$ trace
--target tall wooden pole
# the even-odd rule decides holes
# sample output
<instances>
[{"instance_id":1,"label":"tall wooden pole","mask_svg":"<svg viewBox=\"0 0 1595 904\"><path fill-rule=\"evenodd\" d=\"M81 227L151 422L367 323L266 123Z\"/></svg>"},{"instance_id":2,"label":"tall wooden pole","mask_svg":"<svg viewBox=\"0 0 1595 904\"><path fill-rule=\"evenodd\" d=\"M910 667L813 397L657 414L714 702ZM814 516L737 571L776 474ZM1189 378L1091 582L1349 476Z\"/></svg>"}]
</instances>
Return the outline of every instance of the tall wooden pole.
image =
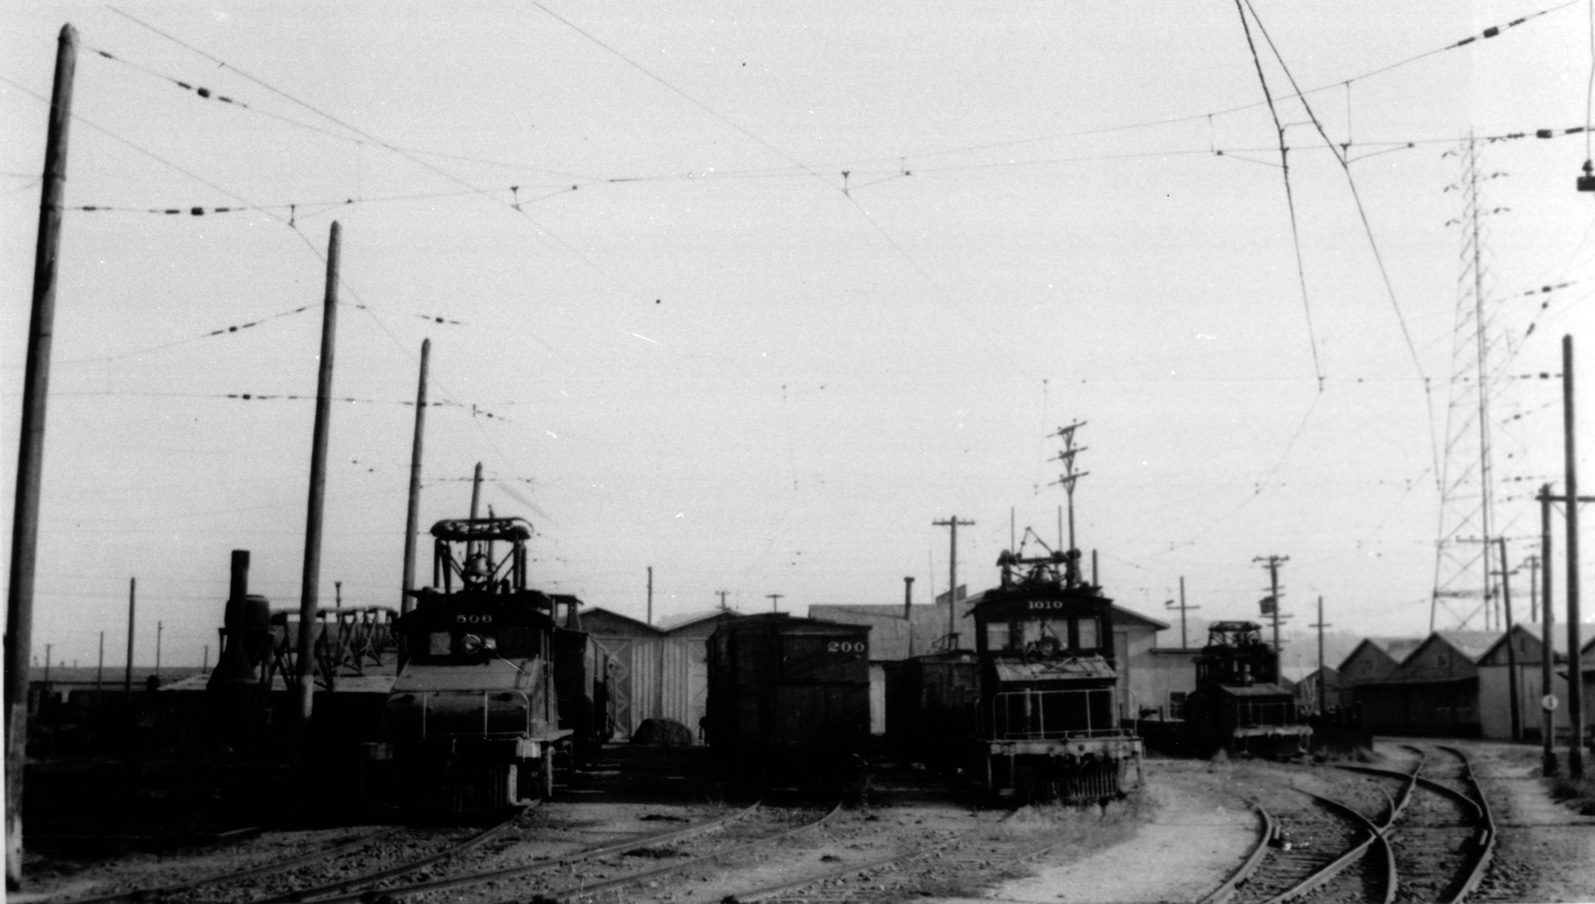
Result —
<instances>
[{"instance_id":1,"label":"tall wooden pole","mask_svg":"<svg viewBox=\"0 0 1595 904\"><path fill-rule=\"evenodd\" d=\"M45 426L67 151L77 44L77 33L68 23L60 31L46 141L35 262L31 318L26 356L10 560L5 645L5 681L6 887L17 892L22 886L23 784L28 719L27 708Z\"/></svg>"},{"instance_id":2,"label":"tall wooden pole","mask_svg":"<svg viewBox=\"0 0 1595 904\"><path fill-rule=\"evenodd\" d=\"M653 623L653 566L647 566L646 623L651 626Z\"/></svg>"},{"instance_id":3,"label":"tall wooden pole","mask_svg":"<svg viewBox=\"0 0 1595 904\"><path fill-rule=\"evenodd\" d=\"M1501 563L1501 587L1503 602L1508 662L1511 724L1511 736L1514 741L1522 740L1522 720L1520 709L1519 679L1513 631L1513 619L1510 592L1510 578L1508 574L1506 537L1496 537Z\"/></svg>"},{"instance_id":4,"label":"tall wooden pole","mask_svg":"<svg viewBox=\"0 0 1595 904\"><path fill-rule=\"evenodd\" d=\"M1576 470L1573 339L1571 335L1563 335L1563 365L1567 554L1567 605L1569 674L1568 687L1568 714L1571 729L1568 756L1569 777L1577 781L1584 776L1582 747L1584 742L1580 625L1578 518L1579 503Z\"/></svg>"},{"instance_id":5,"label":"tall wooden pole","mask_svg":"<svg viewBox=\"0 0 1595 904\"><path fill-rule=\"evenodd\" d=\"M957 601L957 532L959 525L972 526L974 521L961 521L954 515L945 521L934 521L932 526L949 526L951 531L950 537L951 549L949 565L950 577L948 594L949 598L948 650L958 650L958 636L956 616Z\"/></svg>"},{"instance_id":6,"label":"tall wooden pole","mask_svg":"<svg viewBox=\"0 0 1595 904\"><path fill-rule=\"evenodd\" d=\"M1553 641L1554 619L1552 608L1553 594L1551 512L1551 485L1547 483L1542 485L1539 497L1541 509L1541 548L1540 557L1545 566L1541 572L1542 640L1541 672L1542 702L1550 702L1554 693L1554 645ZM1542 774L1551 777L1558 773L1559 767L1554 748L1554 708L1542 706Z\"/></svg>"},{"instance_id":7,"label":"tall wooden pole","mask_svg":"<svg viewBox=\"0 0 1595 904\"><path fill-rule=\"evenodd\" d=\"M297 714L301 726L308 729L312 715L315 663L314 650L314 632L318 616L318 596L326 474L326 461L329 429L335 342L340 240L340 225L335 220L331 225L327 259L322 331L310 474L301 596L296 689Z\"/></svg>"},{"instance_id":8,"label":"tall wooden pole","mask_svg":"<svg viewBox=\"0 0 1595 904\"><path fill-rule=\"evenodd\" d=\"M414 572L419 513L421 470L423 446L425 411L427 406L428 375L430 340L425 338L422 344L412 447L403 566L403 578L400 611L407 614L412 604L410 593L414 588Z\"/></svg>"},{"instance_id":9,"label":"tall wooden pole","mask_svg":"<svg viewBox=\"0 0 1595 904\"><path fill-rule=\"evenodd\" d=\"M134 651L136 628L136 578L130 578L129 586L126 661L124 680L124 690L129 713L131 715L132 698Z\"/></svg>"}]
</instances>

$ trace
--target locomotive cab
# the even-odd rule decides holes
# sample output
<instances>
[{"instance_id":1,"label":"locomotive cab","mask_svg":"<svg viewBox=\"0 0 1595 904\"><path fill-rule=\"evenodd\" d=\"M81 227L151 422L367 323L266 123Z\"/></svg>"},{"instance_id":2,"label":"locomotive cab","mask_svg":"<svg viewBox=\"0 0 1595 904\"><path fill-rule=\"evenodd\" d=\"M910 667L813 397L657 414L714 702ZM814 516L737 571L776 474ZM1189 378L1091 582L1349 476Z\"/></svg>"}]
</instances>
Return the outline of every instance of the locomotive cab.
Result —
<instances>
[{"instance_id":1,"label":"locomotive cab","mask_svg":"<svg viewBox=\"0 0 1595 904\"><path fill-rule=\"evenodd\" d=\"M1254 753L1277 758L1296 756L1308 751L1312 729L1301 716L1292 693L1279 684L1279 653L1261 639L1261 625L1246 621L1223 621L1210 624L1208 642L1196 660L1196 688L1187 699L1187 716L1190 724L1207 736L1201 740L1206 749L1224 747L1240 753Z\"/></svg>"},{"instance_id":2,"label":"locomotive cab","mask_svg":"<svg viewBox=\"0 0 1595 904\"><path fill-rule=\"evenodd\" d=\"M408 809L429 813L466 813L492 809L523 799L553 794L555 756L571 759L577 735L593 725L590 709L606 674L589 687L589 638L577 629L579 600L526 587L526 543L533 531L521 518L444 520L434 525L434 586L411 592L417 604L396 623L401 643L398 674L383 713L384 746L397 764L402 801Z\"/></svg>"},{"instance_id":3,"label":"locomotive cab","mask_svg":"<svg viewBox=\"0 0 1595 904\"><path fill-rule=\"evenodd\" d=\"M988 785L1001 793L1036 799L1097 800L1121 795L1131 763L1139 776L1141 741L1117 724L1117 673L1111 638L1111 601L1096 587L1079 580L1076 550L1027 559L1006 551L997 561L1002 570L1001 585L980 595L973 607L980 674L979 742L983 749Z\"/></svg>"}]
</instances>

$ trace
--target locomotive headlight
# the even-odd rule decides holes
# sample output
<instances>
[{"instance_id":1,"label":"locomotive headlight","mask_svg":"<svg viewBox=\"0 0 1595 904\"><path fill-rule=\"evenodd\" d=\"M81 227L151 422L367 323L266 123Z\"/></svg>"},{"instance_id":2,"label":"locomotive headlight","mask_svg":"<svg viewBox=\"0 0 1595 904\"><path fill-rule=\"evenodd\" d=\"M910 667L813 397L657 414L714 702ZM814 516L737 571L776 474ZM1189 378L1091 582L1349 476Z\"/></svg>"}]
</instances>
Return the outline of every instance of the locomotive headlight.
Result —
<instances>
[{"instance_id":1,"label":"locomotive headlight","mask_svg":"<svg viewBox=\"0 0 1595 904\"><path fill-rule=\"evenodd\" d=\"M481 652L486 647L487 641L480 635L468 633L461 636L459 643L459 649L461 653L468 655L474 655Z\"/></svg>"}]
</instances>

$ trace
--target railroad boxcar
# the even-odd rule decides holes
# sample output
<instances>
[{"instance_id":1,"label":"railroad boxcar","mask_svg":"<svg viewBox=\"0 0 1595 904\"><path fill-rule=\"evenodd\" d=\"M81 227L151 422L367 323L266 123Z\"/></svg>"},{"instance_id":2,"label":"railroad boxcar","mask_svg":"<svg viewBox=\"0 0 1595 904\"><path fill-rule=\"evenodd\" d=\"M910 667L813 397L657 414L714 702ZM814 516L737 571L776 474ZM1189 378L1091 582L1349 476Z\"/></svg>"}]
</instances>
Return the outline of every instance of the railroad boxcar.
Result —
<instances>
[{"instance_id":1,"label":"railroad boxcar","mask_svg":"<svg viewBox=\"0 0 1595 904\"><path fill-rule=\"evenodd\" d=\"M1118 722L1117 677L1111 630L1111 600L1080 578L1077 549L1029 558L1005 550L998 559L1001 583L972 600L979 679L979 695L973 735L973 764L991 791L1022 800L1053 800L1070 803L1095 802L1118 797L1141 782L1142 741Z\"/></svg>"},{"instance_id":2,"label":"railroad boxcar","mask_svg":"<svg viewBox=\"0 0 1595 904\"><path fill-rule=\"evenodd\" d=\"M1204 755L1222 748L1232 752L1280 758L1306 754L1313 731L1298 707L1294 694L1280 684L1279 653L1261 638L1261 625L1247 621L1223 621L1210 624L1208 641L1195 661L1196 688L1187 698L1184 710L1187 746Z\"/></svg>"},{"instance_id":3,"label":"railroad boxcar","mask_svg":"<svg viewBox=\"0 0 1595 904\"><path fill-rule=\"evenodd\" d=\"M435 548L433 586L412 591L417 605L396 622L401 648L396 680L384 706L382 755L393 759L401 804L412 811L444 814L478 812L553 793L555 761L573 763L605 739L614 722L609 706L607 660L579 627L579 600L573 596L548 594L526 586L527 542L533 534L530 523L514 518L440 520L431 530Z\"/></svg>"},{"instance_id":4,"label":"railroad boxcar","mask_svg":"<svg viewBox=\"0 0 1595 904\"><path fill-rule=\"evenodd\" d=\"M886 735L893 755L902 761L919 763L944 774L969 769L969 743L975 737L980 701L980 663L972 650L957 650L923 655L884 664Z\"/></svg>"},{"instance_id":5,"label":"railroad boxcar","mask_svg":"<svg viewBox=\"0 0 1595 904\"><path fill-rule=\"evenodd\" d=\"M706 740L720 761L745 773L761 772L769 779L780 775L835 776L850 768L865 751L870 739L869 627L770 613L722 621L708 641L708 698L704 729Z\"/></svg>"}]
</instances>

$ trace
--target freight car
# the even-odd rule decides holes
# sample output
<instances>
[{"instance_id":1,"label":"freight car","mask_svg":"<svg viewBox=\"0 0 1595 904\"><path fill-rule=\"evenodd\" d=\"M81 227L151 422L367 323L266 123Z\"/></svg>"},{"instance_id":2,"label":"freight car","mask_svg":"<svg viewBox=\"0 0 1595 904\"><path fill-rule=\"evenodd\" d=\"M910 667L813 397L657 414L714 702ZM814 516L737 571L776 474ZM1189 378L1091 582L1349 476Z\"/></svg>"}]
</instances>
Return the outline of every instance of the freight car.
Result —
<instances>
[{"instance_id":1,"label":"freight car","mask_svg":"<svg viewBox=\"0 0 1595 904\"><path fill-rule=\"evenodd\" d=\"M1111 633L1111 600L1079 577L1077 550L1028 558L1006 551L999 557L1001 583L970 600L976 632L974 653L950 651L912 659L888 671L889 726L900 751L912 751L935 764L956 763L1000 796L1029 801L1094 802L1118 797L1141 782L1141 739L1118 724L1117 675Z\"/></svg>"},{"instance_id":2,"label":"freight car","mask_svg":"<svg viewBox=\"0 0 1595 904\"><path fill-rule=\"evenodd\" d=\"M556 760L576 764L611 735L613 724L607 656L579 627L579 599L527 587L527 542L533 534L530 523L514 518L443 520L434 525L434 586L412 591L417 606L399 619L396 628L402 643L398 673L384 710L382 751L393 759L402 807L421 813L463 814L487 810L553 793Z\"/></svg>"},{"instance_id":3,"label":"freight car","mask_svg":"<svg viewBox=\"0 0 1595 904\"><path fill-rule=\"evenodd\" d=\"M722 621L708 641L708 700L703 732L717 759L731 769L764 778L840 778L858 762L870 739L869 627L770 613Z\"/></svg>"}]
</instances>

